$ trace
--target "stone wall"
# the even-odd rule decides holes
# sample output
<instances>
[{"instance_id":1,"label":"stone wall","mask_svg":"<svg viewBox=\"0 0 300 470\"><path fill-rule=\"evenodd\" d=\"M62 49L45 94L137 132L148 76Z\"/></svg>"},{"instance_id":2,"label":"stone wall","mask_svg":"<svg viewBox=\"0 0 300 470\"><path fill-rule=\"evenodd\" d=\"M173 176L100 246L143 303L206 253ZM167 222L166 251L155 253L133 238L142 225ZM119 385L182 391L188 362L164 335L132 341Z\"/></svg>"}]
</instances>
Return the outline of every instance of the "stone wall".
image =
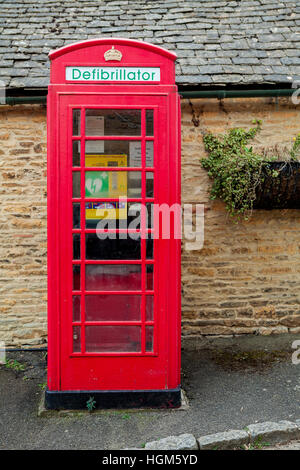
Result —
<instances>
[{"instance_id":1,"label":"stone wall","mask_svg":"<svg viewBox=\"0 0 300 470\"><path fill-rule=\"evenodd\" d=\"M300 270L299 233L300 225L299 210L254 211L250 221L235 224L228 218L222 202L209 200L210 181L205 170L201 168L200 161L205 155L202 139L203 132L221 133L232 127L251 127L253 118L263 119L263 129L255 141L255 148L291 145L293 136L300 132L300 107L295 106L287 99L238 99L225 101L209 100L182 100L182 203L205 203L205 242L202 250L187 251L183 242L182 265L182 291L183 336L192 338L200 335L265 334L287 332L300 333L300 309L299 302ZM11 345L34 345L46 342L46 110L44 106L19 105L12 107L0 106L0 181L0 260L1 264L0 287L0 339Z\"/></svg>"},{"instance_id":2,"label":"stone wall","mask_svg":"<svg viewBox=\"0 0 300 470\"><path fill-rule=\"evenodd\" d=\"M291 146L295 135L300 132L300 107L294 106L289 99L252 99L218 100L185 100L182 104L182 195L184 203L205 203L205 240L203 249L198 251L183 251L182 266L182 296L183 336L197 335L264 334L295 332L300 332L300 296L299 292L300 280L300 210L273 210L269 211L255 210L251 219L247 222L236 224L229 219L222 202L209 200L210 182L206 171L201 168L199 161L205 154L202 138L204 132L221 133L232 127L251 128L253 119L262 119L262 132L257 136L253 146L259 150L277 145L279 147Z\"/></svg>"},{"instance_id":3,"label":"stone wall","mask_svg":"<svg viewBox=\"0 0 300 470\"><path fill-rule=\"evenodd\" d=\"M46 226L46 107L42 106L5 106L0 107L0 245L0 261L1 265L0 284L0 340L4 341L9 345L35 345L46 341L47 317L47 270L46 255L47 251Z\"/></svg>"}]
</instances>

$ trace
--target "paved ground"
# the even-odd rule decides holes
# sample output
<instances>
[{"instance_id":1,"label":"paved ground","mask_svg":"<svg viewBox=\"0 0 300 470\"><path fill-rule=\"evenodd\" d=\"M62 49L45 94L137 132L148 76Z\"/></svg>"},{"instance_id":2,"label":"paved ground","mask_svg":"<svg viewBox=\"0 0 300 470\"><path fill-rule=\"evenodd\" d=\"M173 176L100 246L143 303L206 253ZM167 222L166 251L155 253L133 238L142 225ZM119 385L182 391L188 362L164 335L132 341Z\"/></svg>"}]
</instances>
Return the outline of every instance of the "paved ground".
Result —
<instances>
[{"instance_id":1,"label":"paved ground","mask_svg":"<svg viewBox=\"0 0 300 470\"><path fill-rule=\"evenodd\" d=\"M76 414L69 416L37 417L37 409L41 394L40 384L45 383L45 360L42 353L10 353L9 357L17 360L26 366L24 371L17 372L0 366L0 449L115 449L140 446L147 442L169 436L188 432L198 436L233 429L240 429L252 423L265 421L300 418L300 366L291 363L291 343L300 336L281 335L273 337L254 337L231 340L221 340L205 344L206 349L192 350L187 349L182 352L182 383L189 399L190 407L186 410L122 412L106 411L96 414Z\"/></svg>"}]
</instances>

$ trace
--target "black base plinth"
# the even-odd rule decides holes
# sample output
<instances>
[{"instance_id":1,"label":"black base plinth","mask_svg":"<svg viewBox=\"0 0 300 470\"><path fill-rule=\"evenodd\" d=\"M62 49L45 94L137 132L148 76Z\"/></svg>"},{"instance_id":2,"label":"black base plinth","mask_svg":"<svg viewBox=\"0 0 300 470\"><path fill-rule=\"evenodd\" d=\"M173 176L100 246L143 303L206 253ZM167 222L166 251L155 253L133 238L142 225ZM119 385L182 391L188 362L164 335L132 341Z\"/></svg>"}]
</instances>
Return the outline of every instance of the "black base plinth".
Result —
<instances>
[{"instance_id":1,"label":"black base plinth","mask_svg":"<svg viewBox=\"0 0 300 470\"><path fill-rule=\"evenodd\" d=\"M45 395L45 407L48 409L57 410L68 409L70 410L87 409L87 401L92 397L95 405L95 409L109 409L146 408L177 408L181 406L181 387L175 389L165 390L148 390L126 391L50 391L46 388Z\"/></svg>"}]
</instances>

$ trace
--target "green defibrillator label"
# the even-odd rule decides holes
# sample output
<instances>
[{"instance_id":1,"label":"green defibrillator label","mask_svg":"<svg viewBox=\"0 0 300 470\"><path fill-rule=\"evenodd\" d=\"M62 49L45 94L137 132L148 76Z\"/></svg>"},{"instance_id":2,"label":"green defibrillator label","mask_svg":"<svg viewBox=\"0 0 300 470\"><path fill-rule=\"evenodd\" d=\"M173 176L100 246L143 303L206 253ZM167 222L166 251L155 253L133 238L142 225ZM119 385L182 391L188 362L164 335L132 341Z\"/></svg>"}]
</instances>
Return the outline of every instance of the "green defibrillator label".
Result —
<instances>
[{"instance_id":1,"label":"green defibrillator label","mask_svg":"<svg viewBox=\"0 0 300 470\"><path fill-rule=\"evenodd\" d=\"M90 171L92 172L86 172L86 176L85 187L86 197L95 198L99 198L108 197L109 193L109 179L108 172L102 171L104 172L96 172Z\"/></svg>"}]
</instances>

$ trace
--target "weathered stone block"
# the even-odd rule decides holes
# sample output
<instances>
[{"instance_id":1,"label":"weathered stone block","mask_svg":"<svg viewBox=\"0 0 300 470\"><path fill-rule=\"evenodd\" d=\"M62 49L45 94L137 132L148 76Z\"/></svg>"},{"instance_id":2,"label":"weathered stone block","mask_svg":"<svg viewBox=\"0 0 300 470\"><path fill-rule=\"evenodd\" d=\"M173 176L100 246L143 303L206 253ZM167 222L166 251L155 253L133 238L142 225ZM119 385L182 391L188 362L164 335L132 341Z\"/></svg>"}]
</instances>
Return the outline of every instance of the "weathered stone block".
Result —
<instances>
[{"instance_id":1,"label":"weathered stone block","mask_svg":"<svg viewBox=\"0 0 300 470\"><path fill-rule=\"evenodd\" d=\"M166 438L156 441L148 442L145 446L145 450L194 450L198 449L197 442L195 438L192 434L184 434L177 436L170 436Z\"/></svg>"},{"instance_id":2,"label":"weathered stone block","mask_svg":"<svg viewBox=\"0 0 300 470\"><path fill-rule=\"evenodd\" d=\"M201 450L217 450L239 448L244 445L249 443L249 435L246 431L240 430L230 430L232 431L223 432L205 436L199 438L198 443Z\"/></svg>"},{"instance_id":3,"label":"weathered stone block","mask_svg":"<svg viewBox=\"0 0 300 470\"><path fill-rule=\"evenodd\" d=\"M296 424L289 421L282 420L278 422L268 422L253 424L248 426L247 429L250 435L251 442L254 442L258 440L268 443L286 442L290 440L300 438L300 430Z\"/></svg>"}]
</instances>

